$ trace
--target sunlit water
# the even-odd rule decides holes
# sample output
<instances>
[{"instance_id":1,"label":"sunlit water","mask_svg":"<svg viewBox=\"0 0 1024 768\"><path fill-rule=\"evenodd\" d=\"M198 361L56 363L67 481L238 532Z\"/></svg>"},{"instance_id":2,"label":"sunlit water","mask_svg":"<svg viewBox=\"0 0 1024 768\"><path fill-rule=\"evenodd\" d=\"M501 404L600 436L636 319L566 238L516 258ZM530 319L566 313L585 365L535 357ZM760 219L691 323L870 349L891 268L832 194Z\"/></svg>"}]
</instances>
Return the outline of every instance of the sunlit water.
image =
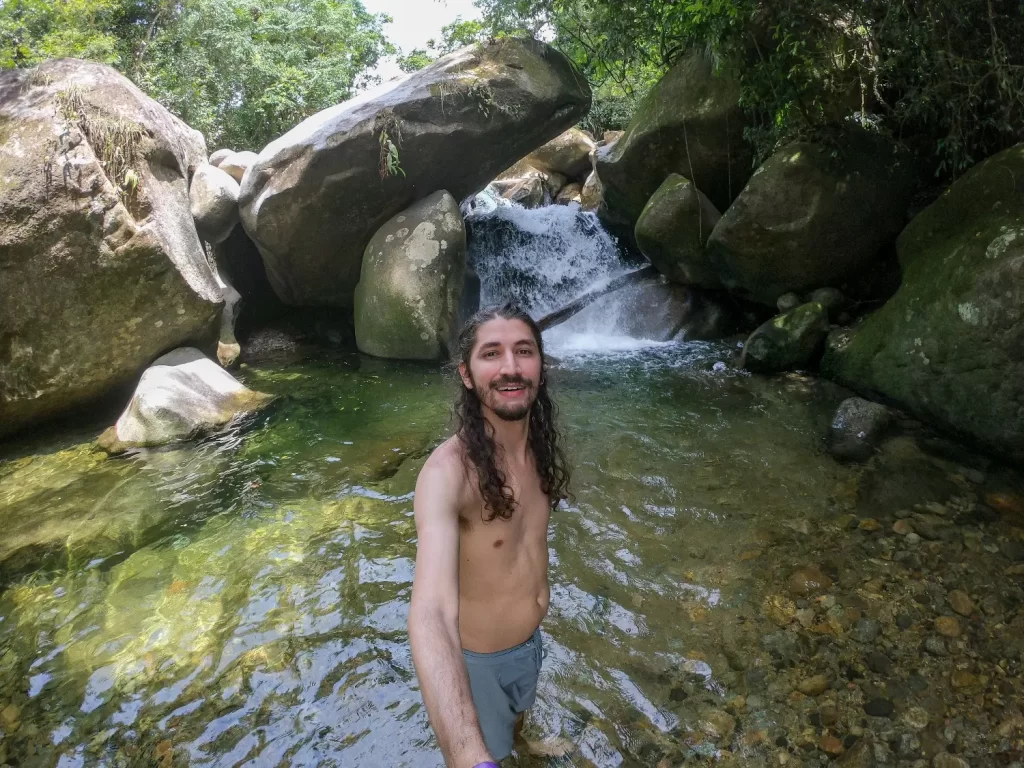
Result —
<instances>
[{"instance_id":1,"label":"sunlit water","mask_svg":"<svg viewBox=\"0 0 1024 768\"><path fill-rule=\"evenodd\" d=\"M0 497L6 529L2 553L8 581L0 601L0 714L7 760L20 765L441 766L411 665L405 625L416 551L411 494L424 457L446 435L449 386L437 370L352 356L242 372L249 386L286 395L281 405L252 424L196 445L104 460L86 444L39 449L0 465ZM782 666L761 640L781 634L803 644L801 625L779 620L773 605L797 599L786 586L794 569L815 563L833 577L834 606L809 603L816 622L850 622L849 610L877 617L902 600L920 609L902 587L877 603L863 596L863 582L898 566L875 533L872 564L848 513L883 518L894 510L872 507L880 471L841 467L822 451L821 436L841 392L798 376L771 381L713 367L729 357L726 347L656 345L603 356L566 349L551 378L572 448L576 500L554 514L550 531L551 611L543 626L549 650L529 731L535 737L562 735L578 747L569 758L522 759L518 765L645 766L730 752L755 765L778 751L773 739L805 723L807 704L789 700L790 680L835 665L815 646L803 646ZM892 452L911 469L898 483L923 502L937 500L912 485L917 472L955 476L961 464L907 451ZM996 581L1006 563L996 553L970 561L981 579ZM986 483L1019 492L1019 477L990 469ZM732 710L725 735L707 724ZM847 626L817 639L843 645ZM1009 582L1001 591L1020 605L1019 589ZM737 695L752 702L736 711Z\"/></svg>"}]
</instances>

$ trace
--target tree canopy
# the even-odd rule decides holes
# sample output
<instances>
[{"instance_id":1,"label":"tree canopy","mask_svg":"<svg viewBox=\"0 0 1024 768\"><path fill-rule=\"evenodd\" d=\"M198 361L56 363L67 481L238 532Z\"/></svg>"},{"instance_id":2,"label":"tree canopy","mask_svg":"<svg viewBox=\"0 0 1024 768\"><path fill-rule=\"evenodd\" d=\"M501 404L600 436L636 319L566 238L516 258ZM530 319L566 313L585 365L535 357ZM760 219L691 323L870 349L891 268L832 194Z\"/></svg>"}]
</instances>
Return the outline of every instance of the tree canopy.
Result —
<instances>
[{"instance_id":1,"label":"tree canopy","mask_svg":"<svg viewBox=\"0 0 1024 768\"><path fill-rule=\"evenodd\" d=\"M388 17L368 13L360 0L262 0L257 4L247 0L7 0L0 5L0 67L29 66L45 59L67 56L97 60L118 67L146 91L207 137L209 145L258 150L311 114L349 98L381 56L394 52L381 30Z\"/></svg>"},{"instance_id":2,"label":"tree canopy","mask_svg":"<svg viewBox=\"0 0 1024 768\"><path fill-rule=\"evenodd\" d=\"M610 106L609 95L628 102L642 94L679 56L696 46L709 50L723 68L731 69L741 80L744 105L755 125L749 134L761 157L786 138L822 132L852 120L912 144L934 159L937 172L951 175L1006 146L1021 141L1024 112L1024 7L1019 0L702 0L477 0L490 34L531 34L545 37L577 63L596 86L595 113Z\"/></svg>"}]
</instances>

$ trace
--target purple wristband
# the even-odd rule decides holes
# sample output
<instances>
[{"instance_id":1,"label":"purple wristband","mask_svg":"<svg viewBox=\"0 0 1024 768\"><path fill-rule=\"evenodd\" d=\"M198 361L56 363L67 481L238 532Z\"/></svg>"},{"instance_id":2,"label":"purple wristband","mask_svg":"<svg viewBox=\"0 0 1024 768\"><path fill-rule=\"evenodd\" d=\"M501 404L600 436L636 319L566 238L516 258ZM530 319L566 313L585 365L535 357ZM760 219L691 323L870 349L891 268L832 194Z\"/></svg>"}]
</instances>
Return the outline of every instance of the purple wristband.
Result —
<instances>
[{"instance_id":1,"label":"purple wristband","mask_svg":"<svg viewBox=\"0 0 1024 768\"><path fill-rule=\"evenodd\" d=\"M501 768L499 764L495 762L491 761L484 761L486 762L479 763L472 768Z\"/></svg>"}]
</instances>

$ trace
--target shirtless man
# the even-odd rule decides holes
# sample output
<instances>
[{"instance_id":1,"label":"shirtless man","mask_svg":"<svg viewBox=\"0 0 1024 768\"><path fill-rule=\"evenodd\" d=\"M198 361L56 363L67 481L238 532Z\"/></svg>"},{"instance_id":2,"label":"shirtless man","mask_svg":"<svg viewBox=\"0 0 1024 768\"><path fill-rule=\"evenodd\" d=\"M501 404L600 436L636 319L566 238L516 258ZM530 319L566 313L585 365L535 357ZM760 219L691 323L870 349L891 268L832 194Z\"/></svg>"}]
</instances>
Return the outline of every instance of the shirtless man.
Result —
<instances>
[{"instance_id":1,"label":"shirtless man","mask_svg":"<svg viewBox=\"0 0 1024 768\"><path fill-rule=\"evenodd\" d=\"M548 393L541 333L528 314L511 305L478 311L461 332L456 352L461 385L456 409L456 434L436 449L424 465L417 482L414 509L419 543L408 628L413 658L430 720L449 768L493 768L511 752L525 712L533 703L543 654L539 627L549 604L547 531L551 508L567 495L569 476Z\"/></svg>"}]
</instances>

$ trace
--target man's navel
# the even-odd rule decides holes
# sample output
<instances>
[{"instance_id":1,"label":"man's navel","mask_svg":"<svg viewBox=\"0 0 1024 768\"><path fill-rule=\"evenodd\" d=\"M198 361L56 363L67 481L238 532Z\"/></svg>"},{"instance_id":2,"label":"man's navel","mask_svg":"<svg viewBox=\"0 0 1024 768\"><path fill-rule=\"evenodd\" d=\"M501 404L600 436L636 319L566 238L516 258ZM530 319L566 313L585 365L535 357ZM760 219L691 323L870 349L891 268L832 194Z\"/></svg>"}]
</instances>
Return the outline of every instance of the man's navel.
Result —
<instances>
[{"instance_id":1,"label":"man's navel","mask_svg":"<svg viewBox=\"0 0 1024 768\"><path fill-rule=\"evenodd\" d=\"M498 548L502 546L504 542L500 539L499 539L494 542L493 546L494 548Z\"/></svg>"}]
</instances>

